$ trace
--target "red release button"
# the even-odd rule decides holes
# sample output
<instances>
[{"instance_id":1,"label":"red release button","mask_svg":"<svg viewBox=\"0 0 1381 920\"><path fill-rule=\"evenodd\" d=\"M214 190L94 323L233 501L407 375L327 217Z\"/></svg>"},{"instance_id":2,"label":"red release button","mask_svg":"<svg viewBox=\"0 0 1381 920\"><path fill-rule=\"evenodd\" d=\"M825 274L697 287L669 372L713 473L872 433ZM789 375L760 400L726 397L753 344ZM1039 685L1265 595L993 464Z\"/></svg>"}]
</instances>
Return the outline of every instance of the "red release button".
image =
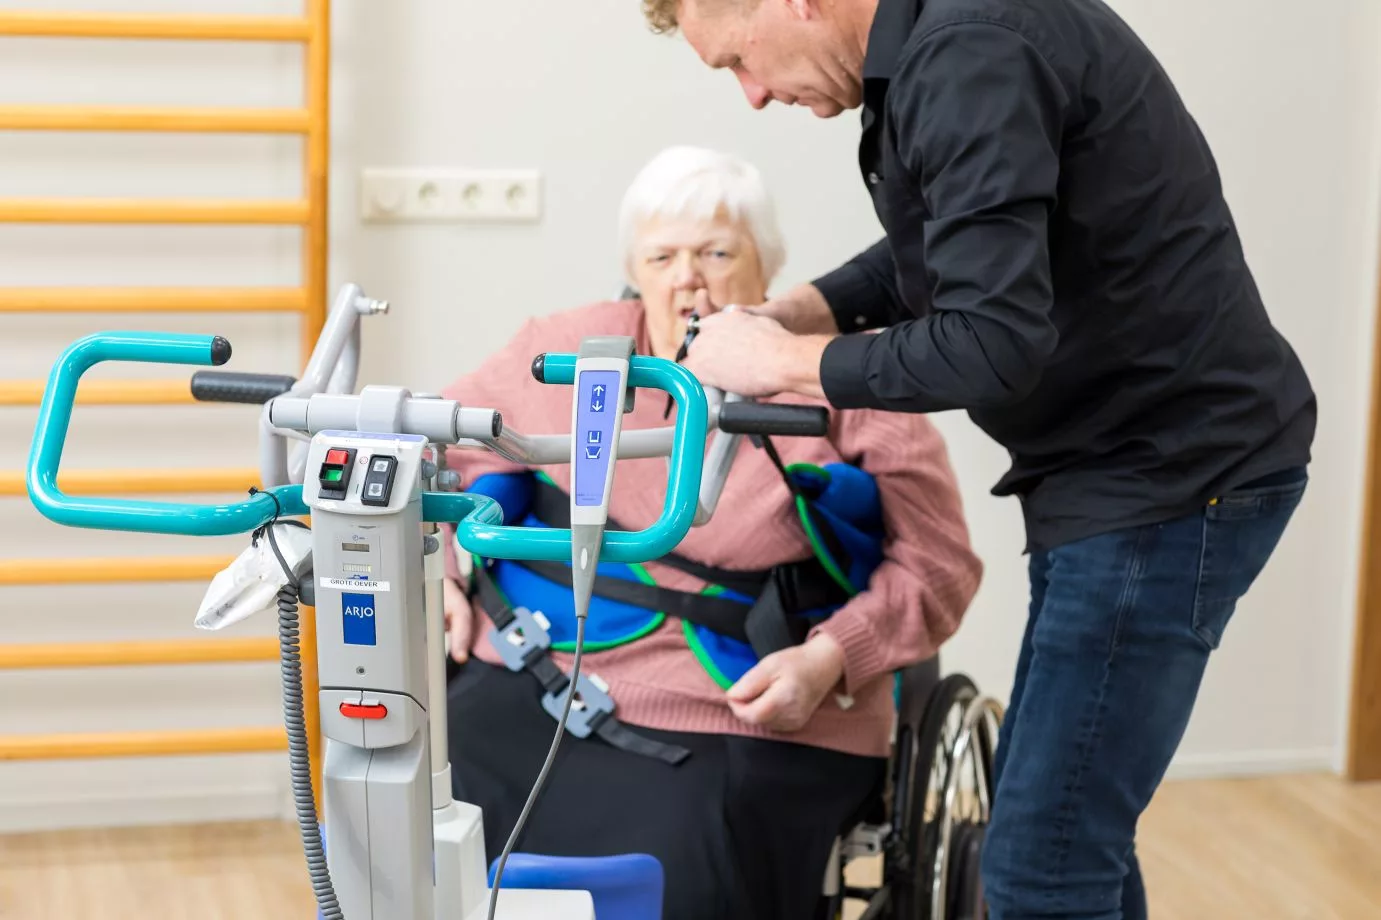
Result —
<instances>
[{"instance_id":1,"label":"red release button","mask_svg":"<svg viewBox=\"0 0 1381 920\"><path fill-rule=\"evenodd\" d=\"M348 461L348 454L346 450L342 449L329 449L326 454L325 462L329 464L340 465L345 465Z\"/></svg>"},{"instance_id":2,"label":"red release button","mask_svg":"<svg viewBox=\"0 0 1381 920\"><path fill-rule=\"evenodd\" d=\"M338 708L345 717L376 720L386 718L387 710L383 704L359 704L342 702Z\"/></svg>"}]
</instances>

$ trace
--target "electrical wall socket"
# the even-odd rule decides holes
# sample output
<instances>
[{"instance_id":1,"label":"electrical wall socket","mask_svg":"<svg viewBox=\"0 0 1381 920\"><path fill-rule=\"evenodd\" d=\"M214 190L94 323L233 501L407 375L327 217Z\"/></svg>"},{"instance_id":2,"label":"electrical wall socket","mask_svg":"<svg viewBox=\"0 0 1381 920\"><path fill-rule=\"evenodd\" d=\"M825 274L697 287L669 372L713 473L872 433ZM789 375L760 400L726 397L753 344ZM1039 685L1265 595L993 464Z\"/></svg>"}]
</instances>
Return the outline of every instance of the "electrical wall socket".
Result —
<instances>
[{"instance_id":1,"label":"electrical wall socket","mask_svg":"<svg viewBox=\"0 0 1381 920\"><path fill-rule=\"evenodd\" d=\"M361 186L362 219L371 222L538 222L541 216L541 175L534 170L414 169L374 168L363 170Z\"/></svg>"}]
</instances>

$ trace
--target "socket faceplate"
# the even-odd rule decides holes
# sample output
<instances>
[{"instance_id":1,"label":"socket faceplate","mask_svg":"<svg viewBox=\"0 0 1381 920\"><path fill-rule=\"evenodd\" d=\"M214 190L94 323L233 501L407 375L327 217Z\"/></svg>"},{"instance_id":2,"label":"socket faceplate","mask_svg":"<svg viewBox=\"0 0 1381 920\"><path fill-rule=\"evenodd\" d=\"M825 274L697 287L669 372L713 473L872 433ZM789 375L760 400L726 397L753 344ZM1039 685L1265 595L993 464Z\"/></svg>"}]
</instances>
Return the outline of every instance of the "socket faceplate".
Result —
<instances>
[{"instance_id":1,"label":"socket faceplate","mask_svg":"<svg viewBox=\"0 0 1381 920\"><path fill-rule=\"evenodd\" d=\"M540 175L536 170L427 169L371 168L363 171L361 179L361 218L368 222L435 222L458 223L485 222L540 222L542 203Z\"/></svg>"}]
</instances>

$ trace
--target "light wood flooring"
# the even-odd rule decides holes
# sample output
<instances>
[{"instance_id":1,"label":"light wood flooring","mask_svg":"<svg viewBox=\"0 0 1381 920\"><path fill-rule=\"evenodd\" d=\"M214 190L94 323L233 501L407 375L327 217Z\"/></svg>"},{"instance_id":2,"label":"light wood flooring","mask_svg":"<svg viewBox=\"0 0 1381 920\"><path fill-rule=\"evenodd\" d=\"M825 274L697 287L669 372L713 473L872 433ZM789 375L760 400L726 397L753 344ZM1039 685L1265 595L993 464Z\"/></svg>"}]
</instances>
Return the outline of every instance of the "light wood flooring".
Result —
<instances>
[{"instance_id":1,"label":"light wood flooring","mask_svg":"<svg viewBox=\"0 0 1381 920\"><path fill-rule=\"evenodd\" d=\"M1308 776L1242 780L1185 781L1166 783L1142 822L1140 851L1155 920L1378 920L1381 916L1381 785L1351 785L1330 776ZM315 914L294 825L268 822L209 826L59 832L0 837L0 918L10 920L312 920Z\"/></svg>"}]
</instances>

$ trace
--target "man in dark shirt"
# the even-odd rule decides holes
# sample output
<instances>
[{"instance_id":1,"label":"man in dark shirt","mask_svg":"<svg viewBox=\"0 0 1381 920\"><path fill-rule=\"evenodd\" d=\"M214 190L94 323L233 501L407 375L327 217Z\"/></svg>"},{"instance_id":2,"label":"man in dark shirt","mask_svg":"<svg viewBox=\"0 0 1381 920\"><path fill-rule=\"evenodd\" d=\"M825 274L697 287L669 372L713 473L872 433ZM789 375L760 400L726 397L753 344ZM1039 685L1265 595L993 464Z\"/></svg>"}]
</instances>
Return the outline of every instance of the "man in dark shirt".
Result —
<instances>
[{"instance_id":1,"label":"man in dark shirt","mask_svg":"<svg viewBox=\"0 0 1381 920\"><path fill-rule=\"evenodd\" d=\"M644 13L660 32L679 27L706 64L734 72L752 105L801 104L823 118L862 107L861 171L887 237L842 267L769 303L708 316L685 362L704 383L752 396L787 392L823 396L835 406L926 412L961 409L1011 454L1011 469L993 490L1023 503L1032 593L1029 620L997 759L998 790L982 864L993 920L1034 917L1144 918L1146 907L1133 847L1135 827L1180 742L1208 659L1235 608L1271 555L1304 490L1317 409L1301 362L1267 316L1242 250L1210 149L1165 72L1128 26L1098 0L647 0Z\"/></svg>"}]
</instances>

